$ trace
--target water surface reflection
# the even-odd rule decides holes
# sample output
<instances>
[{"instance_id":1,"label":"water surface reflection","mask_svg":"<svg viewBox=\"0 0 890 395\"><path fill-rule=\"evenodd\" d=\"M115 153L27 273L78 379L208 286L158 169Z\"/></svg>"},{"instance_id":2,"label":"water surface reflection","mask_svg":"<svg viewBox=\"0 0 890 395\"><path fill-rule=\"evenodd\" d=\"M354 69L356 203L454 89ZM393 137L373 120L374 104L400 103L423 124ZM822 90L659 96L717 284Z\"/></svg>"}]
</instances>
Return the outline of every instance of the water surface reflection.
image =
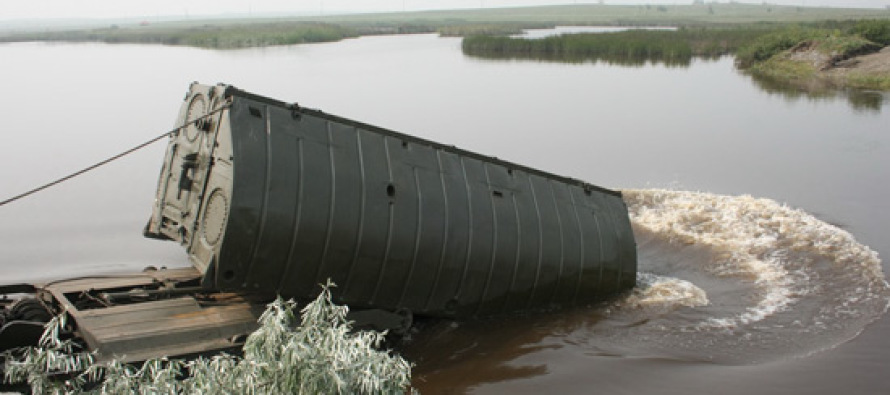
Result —
<instances>
[{"instance_id":1,"label":"water surface reflection","mask_svg":"<svg viewBox=\"0 0 890 395\"><path fill-rule=\"evenodd\" d=\"M551 29L532 29L523 34L509 37L471 37L463 39L462 50L465 55L472 58L495 62L501 61L514 62L528 61L561 63L577 65L601 65L635 68L650 66L661 66L669 68L689 68L694 61L715 61L724 57L731 59L730 55L724 55L730 49L709 53L695 52L686 42L666 40L663 36L615 36L610 33L648 34L651 30L677 30L656 27L637 29L614 27L564 26ZM805 84L780 80L763 75L749 75L755 86L771 94L781 95L789 100L806 99L812 100L844 98L855 111L878 113L884 106L888 92L842 89L823 81L812 81ZM594 47L585 46L584 42L600 42ZM555 36L563 36L561 41Z\"/></svg>"},{"instance_id":2,"label":"water surface reflection","mask_svg":"<svg viewBox=\"0 0 890 395\"><path fill-rule=\"evenodd\" d=\"M777 80L767 76L755 75L748 75L756 86L764 91L784 98L789 101L804 100L817 101L822 100L845 99L851 108L858 112L869 113L880 113L886 104L888 93L879 91L854 89L841 89L825 84L812 84L804 86L790 82Z\"/></svg>"}]
</instances>

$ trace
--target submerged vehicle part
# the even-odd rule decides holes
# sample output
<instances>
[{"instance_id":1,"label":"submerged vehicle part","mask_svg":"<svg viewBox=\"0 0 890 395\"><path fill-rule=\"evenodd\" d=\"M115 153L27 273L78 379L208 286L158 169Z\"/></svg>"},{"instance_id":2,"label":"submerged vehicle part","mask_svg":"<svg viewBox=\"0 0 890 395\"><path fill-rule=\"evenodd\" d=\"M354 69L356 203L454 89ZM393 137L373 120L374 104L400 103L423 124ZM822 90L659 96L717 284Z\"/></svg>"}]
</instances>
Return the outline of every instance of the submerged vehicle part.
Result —
<instances>
[{"instance_id":1,"label":"submerged vehicle part","mask_svg":"<svg viewBox=\"0 0 890 395\"><path fill-rule=\"evenodd\" d=\"M102 360L140 361L155 357L192 355L238 348L257 325L258 317L274 297L313 299L328 278L335 283L334 302L350 305L354 327L406 333L416 316L471 318L595 302L633 287L636 279L636 249L626 206L618 192L467 151L255 95L226 85L191 85L169 141L151 217L144 231L145 236L176 241L185 248L194 267L111 276L88 276L45 283L0 285L0 367L5 354L39 342L44 323L57 314L69 314L65 335Z\"/></svg>"},{"instance_id":2,"label":"submerged vehicle part","mask_svg":"<svg viewBox=\"0 0 890 395\"><path fill-rule=\"evenodd\" d=\"M636 264L635 244L626 208L618 192L448 146L248 93L226 85L208 86L193 83L180 112L179 124L197 119L170 140L151 219L146 228L146 235L176 240L186 248L207 289L311 299L328 277L339 286L334 290L335 301L355 307L406 310L422 315L453 317L483 316L597 301L635 285Z\"/></svg>"},{"instance_id":3,"label":"submerged vehicle part","mask_svg":"<svg viewBox=\"0 0 890 395\"><path fill-rule=\"evenodd\" d=\"M198 354L210 350L221 350L239 347L245 335L257 327L257 319L265 306L238 294L204 293L199 285L201 275L193 268L159 270L120 276L93 276L57 281L45 284L0 286L0 294L7 295L25 293L29 295L0 310L6 322L0 331L0 352L35 344L44 331L43 324L56 314L67 313L75 325L71 330L85 350L96 351L99 361L115 358L125 361L139 361L158 356ZM18 314L15 307L23 303L28 306Z\"/></svg>"}]
</instances>

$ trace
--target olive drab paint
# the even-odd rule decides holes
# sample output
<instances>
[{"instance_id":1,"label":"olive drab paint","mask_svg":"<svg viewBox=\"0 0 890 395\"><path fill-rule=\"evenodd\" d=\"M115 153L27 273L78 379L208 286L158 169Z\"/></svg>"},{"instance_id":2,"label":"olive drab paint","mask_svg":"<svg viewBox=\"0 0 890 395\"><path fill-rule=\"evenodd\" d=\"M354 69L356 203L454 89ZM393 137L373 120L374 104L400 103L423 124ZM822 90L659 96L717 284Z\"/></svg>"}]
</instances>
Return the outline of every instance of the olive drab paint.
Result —
<instances>
[{"instance_id":1,"label":"olive drab paint","mask_svg":"<svg viewBox=\"0 0 890 395\"><path fill-rule=\"evenodd\" d=\"M626 207L618 192L449 146L255 95L226 85L209 86L192 84L176 124L189 124L171 137L159 182L153 213L145 232L149 236L173 239L184 245L194 266L202 273L204 288L308 299L317 295L319 283L335 281L334 300L354 307L409 311L421 315L452 317L485 316L598 301L634 286L636 279L636 247Z\"/></svg>"}]
</instances>

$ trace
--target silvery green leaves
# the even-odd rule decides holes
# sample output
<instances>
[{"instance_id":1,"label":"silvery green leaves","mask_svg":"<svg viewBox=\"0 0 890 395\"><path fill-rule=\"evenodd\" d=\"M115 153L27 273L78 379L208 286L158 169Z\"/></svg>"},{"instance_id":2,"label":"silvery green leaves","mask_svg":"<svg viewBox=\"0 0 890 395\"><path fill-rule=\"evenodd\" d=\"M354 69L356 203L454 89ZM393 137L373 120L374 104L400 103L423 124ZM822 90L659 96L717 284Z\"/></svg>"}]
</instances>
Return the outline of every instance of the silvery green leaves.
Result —
<instances>
[{"instance_id":1,"label":"silvery green leaves","mask_svg":"<svg viewBox=\"0 0 890 395\"><path fill-rule=\"evenodd\" d=\"M84 372L93 364L94 358L93 354L76 351L78 347L71 340L60 340L60 333L66 325L67 315L63 313L53 318L46 324L44 333L40 339L38 347L25 349L20 352L7 352L5 358L4 381L11 383L27 383L31 388L33 393L65 393L78 392L86 378L79 372Z\"/></svg>"},{"instance_id":2,"label":"silvery green leaves","mask_svg":"<svg viewBox=\"0 0 890 395\"><path fill-rule=\"evenodd\" d=\"M331 299L330 288L335 285L328 281L317 298L302 309L300 325L296 327L295 302L278 299L271 303L259 320L260 328L249 336L243 348L243 358L225 354L188 361L161 359L148 360L139 367L114 361L95 365L92 353L77 353L72 342L59 340L59 331L64 325L64 314L50 322L39 347L26 350L22 357L8 356L4 378L10 383L28 383L34 393L218 393L263 394L291 393L296 394L349 394L404 393L410 389L411 364L399 356L377 349L386 333L352 331L350 322L346 320L347 307L335 305ZM98 383L85 389L85 382Z\"/></svg>"}]
</instances>

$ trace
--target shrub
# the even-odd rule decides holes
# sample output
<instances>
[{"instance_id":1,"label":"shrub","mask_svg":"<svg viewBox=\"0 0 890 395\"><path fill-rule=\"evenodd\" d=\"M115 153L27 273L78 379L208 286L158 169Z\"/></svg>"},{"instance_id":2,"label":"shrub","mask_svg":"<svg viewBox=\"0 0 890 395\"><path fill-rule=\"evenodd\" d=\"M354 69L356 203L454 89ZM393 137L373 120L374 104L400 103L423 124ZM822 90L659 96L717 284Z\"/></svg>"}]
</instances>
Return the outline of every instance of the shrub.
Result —
<instances>
[{"instance_id":1,"label":"shrub","mask_svg":"<svg viewBox=\"0 0 890 395\"><path fill-rule=\"evenodd\" d=\"M875 43L885 46L890 45L890 20L868 20L864 21L860 21L850 29L850 32Z\"/></svg>"},{"instance_id":2,"label":"shrub","mask_svg":"<svg viewBox=\"0 0 890 395\"><path fill-rule=\"evenodd\" d=\"M747 45L741 47L736 54L736 60L740 67L749 67L756 63L764 61L783 51L791 48L804 41L820 36L826 36L825 32L821 30L794 27L787 29L766 34L757 38Z\"/></svg>"},{"instance_id":3,"label":"shrub","mask_svg":"<svg viewBox=\"0 0 890 395\"><path fill-rule=\"evenodd\" d=\"M115 361L102 364L95 363L91 353L77 353L71 341L59 341L58 333L65 323L64 314L50 321L38 347L26 350L22 356L7 355L5 378L8 383L27 383L34 393L185 393L306 394L381 393L404 394L410 387L411 365L401 357L378 349L385 333L373 332L354 332L346 319L347 307L332 304L330 290L333 284L329 282L317 298L302 309L300 325L296 327L295 302L278 299L271 303L259 320L260 328L249 336L243 348L244 356L240 357L225 354L190 361L159 359L148 360L139 367ZM90 391L85 390L85 383L90 383Z\"/></svg>"}]
</instances>

